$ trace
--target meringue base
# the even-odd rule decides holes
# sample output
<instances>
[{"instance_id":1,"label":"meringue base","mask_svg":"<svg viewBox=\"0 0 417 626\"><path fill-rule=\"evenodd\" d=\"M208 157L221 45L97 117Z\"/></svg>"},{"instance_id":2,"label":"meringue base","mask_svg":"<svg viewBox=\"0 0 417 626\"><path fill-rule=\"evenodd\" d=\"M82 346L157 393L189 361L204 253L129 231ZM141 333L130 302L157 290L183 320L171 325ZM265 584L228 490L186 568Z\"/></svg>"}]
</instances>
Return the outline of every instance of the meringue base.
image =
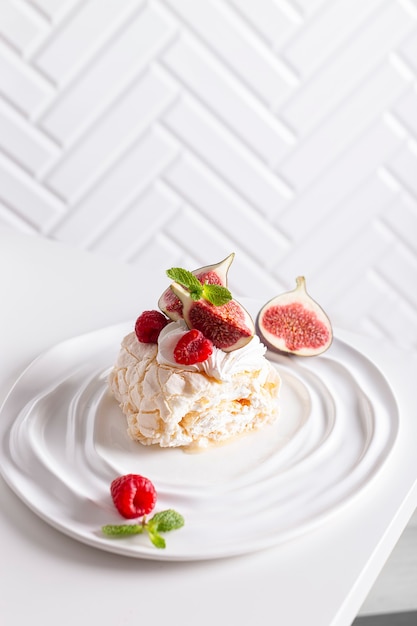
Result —
<instances>
[{"instance_id":1,"label":"meringue base","mask_svg":"<svg viewBox=\"0 0 417 626\"><path fill-rule=\"evenodd\" d=\"M124 338L116 363L109 377L109 387L126 417L130 437L145 445L157 444L162 447L197 446L202 447L215 443L221 443L274 421L278 414L278 397L281 381L278 373L266 358L260 369L240 372L232 376L230 380L222 381L209 377L205 372L189 371L168 365L160 365L157 361L157 345L137 342L134 331Z\"/></svg>"}]
</instances>

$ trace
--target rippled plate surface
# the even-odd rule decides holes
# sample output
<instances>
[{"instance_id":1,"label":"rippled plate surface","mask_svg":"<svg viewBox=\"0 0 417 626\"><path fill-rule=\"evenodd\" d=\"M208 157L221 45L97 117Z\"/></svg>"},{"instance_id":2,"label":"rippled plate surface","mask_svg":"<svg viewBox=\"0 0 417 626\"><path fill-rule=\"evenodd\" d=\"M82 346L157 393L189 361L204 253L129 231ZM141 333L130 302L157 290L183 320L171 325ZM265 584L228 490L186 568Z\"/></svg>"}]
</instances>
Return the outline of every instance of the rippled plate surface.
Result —
<instances>
[{"instance_id":1,"label":"rippled plate surface","mask_svg":"<svg viewBox=\"0 0 417 626\"><path fill-rule=\"evenodd\" d=\"M195 454L176 449L145 447L128 439L124 417L107 391L106 378L117 354L121 339L131 329L131 325L118 325L64 342L42 355L22 374L3 405L0 416L1 470L5 479L22 500L41 517L56 528L80 541L104 550L139 558L171 560L209 559L246 553L288 540L320 523L363 488L386 459L393 445L398 427L398 409L389 385L375 365L362 354L336 338L329 351L319 357L303 359L270 355L283 380L280 402L280 418L276 424L226 445ZM117 475L131 472L140 473L152 479L159 495L156 511L173 507L185 516L185 527L166 535L167 549L158 551L144 535L115 540L102 536L101 525L123 521L115 512L109 494L109 483Z\"/></svg>"}]
</instances>

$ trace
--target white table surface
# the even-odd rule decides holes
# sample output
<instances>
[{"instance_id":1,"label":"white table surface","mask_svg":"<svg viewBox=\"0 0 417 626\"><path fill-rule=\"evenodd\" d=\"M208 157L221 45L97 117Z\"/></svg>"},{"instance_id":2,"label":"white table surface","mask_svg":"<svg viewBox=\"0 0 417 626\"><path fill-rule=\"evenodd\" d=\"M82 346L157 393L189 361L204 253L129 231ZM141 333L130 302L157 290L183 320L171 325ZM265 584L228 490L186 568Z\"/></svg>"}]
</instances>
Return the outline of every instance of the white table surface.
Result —
<instances>
[{"instance_id":1,"label":"white table surface","mask_svg":"<svg viewBox=\"0 0 417 626\"><path fill-rule=\"evenodd\" d=\"M417 357L368 338L342 332L341 337L349 341L377 363L391 383L401 407L399 435L393 451L378 474L354 500L313 531L283 545L242 557L201 562L179 563L139 560L107 553L80 543L55 530L29 510L0 478L0 589L0 621L8 626L22 626L34 618L44 626L96 623L102 626L127 626L159 620L186 626L199 622L200 626L231 623L245 626L255 623L291 626L349 626L417 505L417 419L415 385ZM144 268L143 272L37 237L0 228L0 403L22 369L41 352L64 339L111 324L136 318L146 300L150 308L165 286L164 267Z\"/></svg>"}]
</instances>

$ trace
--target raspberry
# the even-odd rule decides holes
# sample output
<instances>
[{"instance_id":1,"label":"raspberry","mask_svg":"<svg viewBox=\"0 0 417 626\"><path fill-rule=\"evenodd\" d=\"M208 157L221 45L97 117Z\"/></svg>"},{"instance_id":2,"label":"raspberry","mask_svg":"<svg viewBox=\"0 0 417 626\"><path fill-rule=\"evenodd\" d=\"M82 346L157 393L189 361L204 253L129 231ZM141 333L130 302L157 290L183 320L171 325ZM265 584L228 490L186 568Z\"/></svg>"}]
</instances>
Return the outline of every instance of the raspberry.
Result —
<instances>
[{"instance_id":1,"label":"raspberry","mask_svg":"<svg viewBox=\"0 0 417 626\"><path fill-rule=\"evenodd\" d=\"M169 322L170 320L165 317L162 313L156 310L150 310L148 311L144 311L137 319L135 325L135 332L138 340L143 343L157 343L158 338L161 331Z\"/></svg>"},{"instance_id":2,"label":"raspberry","mask_svg":"<svg viewBox=\"0 0 417 626\"><path fill-rule=\"evenodd\" d=\"M212 354L213 348L212 342L204 336L202 332L196 329L191 329L180 338L174 349L174 355L175 361L179 364L190 365L204 361Z\"/></svg>"},{"instance_id":3,"label":"raspberry","mask_svg":"<svg viewBox=\"0 0 417 626\"><path fill-rule=\"evenodd\" d=\"M110 489L111 495L115 506L119 513L125 518L130 519L143 516L151 512L155 506L157 497L155 488L150 480L140 475L134 474L127 474L129 475L120 476L112 481Z\"/></svg>"}]
</instances>

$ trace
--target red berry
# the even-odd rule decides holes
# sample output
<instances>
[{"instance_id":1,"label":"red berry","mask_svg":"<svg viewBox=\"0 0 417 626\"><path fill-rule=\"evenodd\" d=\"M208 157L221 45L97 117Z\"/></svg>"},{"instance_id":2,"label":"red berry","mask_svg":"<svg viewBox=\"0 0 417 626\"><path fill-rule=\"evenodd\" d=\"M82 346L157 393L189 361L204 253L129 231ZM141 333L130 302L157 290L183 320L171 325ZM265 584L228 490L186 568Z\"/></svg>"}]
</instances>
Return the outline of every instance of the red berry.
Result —
<instances>
[{"instance_id":1,"label":"red berry","mask_svg":"<svg viewBox=\"0 0 417 626\"><path fill-rule=\"evenodd\" d=\"M150 310L148 311L144 311L137 319L135 325L135 332L139 341L143 343L157 343L158 338L161 331L169 322L170 320L157 310Z\"/></svg>"},{"instance_id":2,"label":"red berry","mask_svg":"<svg viewBox=\"0 0 417 626\"><path fill-rule=\"evenodd\" d=\"M204 336L202 332L196 329L192 329L181 337L174 349L174 356L175 360L178 364L189 365L205 361L212 353L213 349L213 343Z\"/></svg>"},{"instance_id":3,"label":"red berry","mask_svg":"<svg viewBox=\"0 0 417 626\"><path fill-rule=\"evenodd\" d=\"M117 478L112 481L110 489L111 495L115 506L119 513L125 518L130 519L143 516L151 512L155 506L157 497L156 491L154 486L150 480L140 475L134 474L128 474Z\"/></svg>"}]
</instances>

